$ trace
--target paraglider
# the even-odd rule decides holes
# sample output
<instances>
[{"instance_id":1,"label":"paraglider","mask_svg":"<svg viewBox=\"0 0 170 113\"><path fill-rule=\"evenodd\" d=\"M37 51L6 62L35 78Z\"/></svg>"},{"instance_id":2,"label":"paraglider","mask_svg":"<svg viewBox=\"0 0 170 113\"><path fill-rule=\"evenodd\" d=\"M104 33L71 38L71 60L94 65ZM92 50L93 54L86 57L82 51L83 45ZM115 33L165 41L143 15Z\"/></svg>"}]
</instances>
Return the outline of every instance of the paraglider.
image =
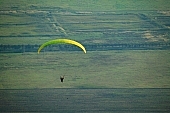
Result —
<instances>
[{"instance_id":1,"label":"paraglider","mask_svg":"<svg viewBox=\"0 0 170 113\"><path fill-rule=\"evenodd\" d=\"M64 77L65 76L60 76L61 83L62 81L63 83Z\"/></svg>"},{"instance_id":2,"label":"paraglider","mask_svg":"<svg viewBox=\"0 0 170 113\"><path fill-rule=\"evenodd\" d=\"M74 45L82 49L85 54L86 52L86 50L84 46L78 42L73 40L67 39L54 39L56 40L51 40L44 43L38 48L38 54L39 54L41 50L45 47L49 45L56 44L69 44ZM60 76L61 83L62 81L63 83L64 77L65 76Z\"/></svg>"},{"instance_id":3,"label":"paraglider","mask_svg":"<svg viewBox=\"0 0 170 113\"><path fill-rule=\"evenodd\" d=\"M53 44L62 44L62 43L75 45L76 46L80 48L84 51L85 54L86 52L86 50L84 46L78 42L73 40L67 39L55 39L57 40L52 40L44 43L40 46L38 50L38 55L42 49L47 46Z\"/></svg>"}]
</instances>

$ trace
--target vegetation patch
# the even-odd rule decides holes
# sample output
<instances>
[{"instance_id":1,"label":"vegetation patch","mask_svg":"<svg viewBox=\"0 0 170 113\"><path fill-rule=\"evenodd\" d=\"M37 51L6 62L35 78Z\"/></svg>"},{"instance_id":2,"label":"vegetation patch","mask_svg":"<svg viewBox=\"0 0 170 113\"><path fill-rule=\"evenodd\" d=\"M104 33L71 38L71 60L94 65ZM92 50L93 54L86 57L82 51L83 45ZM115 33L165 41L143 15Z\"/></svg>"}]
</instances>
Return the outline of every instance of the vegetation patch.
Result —
<instances>
[{"instance_id":1,"label":"vegetation patch","mask_svg":"<svg viewBox=\"0 0 170 113\"><path fill-rule=\"evenodd\" d=\"M36 53L4 53L0 55L0 64L1 86L0 84L1 89L5 89L36 88L81 88L79 87L88 88L169 88L169 75L170 61L169 56L170 54L168 50L164 50L160 51L156 50L142 51L140 50L136 51L130 50L120 51L113 51L90 51L89 50L87 54L83 54L82 51L76 52L47 52L38 54ZM64 83L60 83L60 76L65 75Z\"/></svg>"}]
</instances>

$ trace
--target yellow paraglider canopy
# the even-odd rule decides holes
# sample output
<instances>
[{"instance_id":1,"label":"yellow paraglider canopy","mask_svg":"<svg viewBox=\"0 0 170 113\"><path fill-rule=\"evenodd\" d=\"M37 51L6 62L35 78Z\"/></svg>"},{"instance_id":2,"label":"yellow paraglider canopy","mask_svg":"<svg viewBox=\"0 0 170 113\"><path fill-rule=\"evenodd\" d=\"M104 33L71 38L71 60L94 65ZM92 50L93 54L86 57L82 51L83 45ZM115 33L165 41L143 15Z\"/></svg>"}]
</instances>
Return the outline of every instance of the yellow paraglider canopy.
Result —
<instances>
[{"instance_id":1,"label":"yellow paraglider canopy","mask_svg":"<svg viewBox=\"0 0 170 113\"><path fill-rule=\"evenodd\" d=\"M40 46L38 50L38 55L42 49L47 46L53 44L59 44L64 43L71 44L77 46L83 50L85 54L86 52L86 50L84 46L78 42L73 40L67 39L55 39L57 40L52 40L44 43Z\"/></svg>"}]
</instances>

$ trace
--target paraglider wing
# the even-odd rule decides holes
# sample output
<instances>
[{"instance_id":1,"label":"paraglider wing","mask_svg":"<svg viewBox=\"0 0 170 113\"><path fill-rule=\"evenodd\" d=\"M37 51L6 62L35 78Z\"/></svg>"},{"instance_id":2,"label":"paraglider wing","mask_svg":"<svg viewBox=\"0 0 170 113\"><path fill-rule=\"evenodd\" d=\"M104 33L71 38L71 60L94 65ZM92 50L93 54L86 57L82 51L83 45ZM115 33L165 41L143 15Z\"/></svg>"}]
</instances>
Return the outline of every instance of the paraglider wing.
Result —
<instances>
[{"instance_id":1,"label":"paraglider wing","mask_svg":"<svg viewBox=\"0 0 170 113\"><path fill-rule=\"evenodd\" d=\"M59 44L64 43L71 44L77 46L83 50L85 54L86 52L86 50L84 46L78 42L74 41L75 40L65 39L55 39L57 40L53 40L46 42L40 46L38 50L38 55L42 49L47 46L53 44Z\"/></svg>"}]
</instances>

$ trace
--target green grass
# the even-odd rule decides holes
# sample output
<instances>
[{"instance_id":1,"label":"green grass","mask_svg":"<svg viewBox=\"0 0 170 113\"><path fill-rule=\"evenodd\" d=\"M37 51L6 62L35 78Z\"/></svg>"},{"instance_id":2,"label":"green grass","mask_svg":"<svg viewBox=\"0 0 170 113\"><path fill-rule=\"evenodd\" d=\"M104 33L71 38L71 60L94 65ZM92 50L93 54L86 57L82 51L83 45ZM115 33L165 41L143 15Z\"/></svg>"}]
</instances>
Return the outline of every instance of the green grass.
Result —
<instances>
[{"instance_id":1,"label":"green grass","mask_svg":"<svg viewBox=\"0 0 170 113\"><path fill-rule=\"evenodd\" d=\"M36 44L41 44L47 41L49 41L49 37L8 37L6 38L0 38L0 44L4 44L9 45L7 44L12 45L21 45Z\"/></svg>"},{"instance_id":2,"label":"green grass","mask_svg":"<svg viewBox=\"0 0 170 113\"><path fill-rule=\"evenodd\" d=\"M0 28L0 44L40 44L44 42L40 39L46 39L65 38L69 38L73 39L87 43L94 43L98 40L97 42L104 43L143 43L156 40L159 42L169 42L169 32L160 30L163 28L158 28L152 24L139 18L136 14L144 14L150 18L158 24L166 27L167 21L164 24L164 20L159 19L155 19L155 17L160 16L165 16L166 14L161 13L157 10L169 10L169 6L170 2L166 0L144 0L140 1L130 0L126 1L122 0L108 0L106 1L100 0L94 1L96 0L79 1L75 0L69 1L71 0L39 0L33 1L23 0L13 1L11 0L7 2L3 1L0 2L0 6L1 11L0 20L1 27ZM141 34L145 34L145 32L150 32L154 39L147 39ZM83 14L79 15L75 12L87 12L93 12L83 16ZM154 33L152 30L159 30L161 31L158 36L155 31ZM87 30L90 32L85 32L81 31L77 32L79 30ZM127 31L131 31L131 34L126 34ZM22 37L26 37L31 39L22 39ZM66 32L58 28L62 27ZM101 30L101 32L95 32L95 30ZM76 21L78 24L71 23ZM109 32L109 29L114 30ZM10 38L4 38L3 36L8 37ZM154 10L152 11L145 11L147 10ZM111 13L108 15L104 13ZM59 35L57 36L50 36L52 35ZM108 23L112 21L114 23ZM137 23L131 23L135 21ZM40 36L35 38L34 36ZM123 14L130 13L127 15ZM165 11L168 15L169 13ZM97 13L100 12L100 14Z\"/></svg>"},{"instance_id":3,"label":"green grass","mask_svg":"<svg viewBox=\"0 0 170 113\"><path fill-rule=\"evenodd\" d=\"M16 7L20 7L22 9L28 8L32 6L35 6L39 8L42 7L46 6L51 7L57 7L66 8L79 11L107 11L124 10L165 10L169 9L169 6L170 2L166 0L139 0L130 0L126 1L122 0L104 0L106 1L100 0L88 0L84 1L80 0L71 0L73 1L67 0L38 0L34 1L24 0L19 0L15 1L9 0L11 1L0 1L1 10L2 9L7 9L11 7L12 7L15 9Z\"/></svg>"},{"instance_id":4,"label":"green grass","mask_svg":"<svg viewBox=\"0 0 170 113\"><path fill-rule=\"evenodd\" d=\"M154 41L161 42L169 42L169 34L167 31L163 31L146 21L140 19L136 14L144 14L157 23L161 24L163 20L159 19L155 20L154 18L158 16L167 16L158 11L169 10L170 1L164 0L140 0L142 1L130 0L126 1L122 0L89 0L83 1L71 0L39 0L33 1L23 0L11 1L0 0L0 11L1 9L0 22L0 44L20 45L25 44L41 44L50 39L60 38L64 37L80 41L84 44L96 44L103 43L107 44L120 43L142 43ZM90 88L120 88L125 87L132 88L136 87L152 88L158 87L163 88L170 88L169 73L170 63L169 51L159 51L154 51L90 51L85 55L81 52L52 52L42 53L38 56L37 53L0 53L0 89L13 88L83 88L81 87ZM76 12L94 12L87 16L77 15ZM59 80L60 75L66 75L63 85ZM106 14L101 15L96 12L101 12L109 11L113 14L108 15ZM67 36L63 35L63 31L60 29L56 29L56 27L62 27L66 32ZM78 32L75 30L88 30L91 32ZM47 37L47 35L59 35L58 37L51 36ZM69 22L79 22L79 24L72 24ZM100 32L92 32L95 30L104 30ZM108 31L108 29L115 29L115 31ZM132 21L140 23L128 23ZM128 15L123 15L127 13L133 13ZM152 32L158 29L159 32ZM145 10L155 10L148 12ZM36 23L32 24L27 25L27 23ZM111 24L106 22L114 22ZM81 23L82 22L86 22L86 24Z\"/></svg>"},{"instance_id":5,"label":"green grass","mask_svg":"<svg viewBox=\"0 0 170 113\"><path fill-rule=\"evenodd\" d=\"M88 51L86 55L81 52L48 52L37 55L37 53L26 53L22 54L10 53L6 54L1 52L0 59L0 70L1 79L0 89L10 89L17 88L15 89L26 88L87 88L170 88L170 80L169 76L170 72L170 51L135 51L129 50L131 51L92 51L94 52ZM65 75L64 83L60 82L59 78L61 75Z\"/></svg>"},{"instance_id":6,"label":"green grass","mask_svg":"<svg viewBox=\"0 0 170 113\"><path fill-rule=\"evenodd\" d=\"M137 89L133 88L101 89L74 89L76 88L70 89L57 89L51 88L53 89L24 89L0 90L0 94L4 97L0 99L2 103L3 101L3 104L1 104L1 112L34 112L38 113L45 112L56 112L69 113L78 112L99 113L97 112L104 113L109 113L113 111L119 112L126 111L126 113L133 113L131 112L139 113L144 112L142 111L149 112L151 111L156 112L166 112L169 110L167 106L169 103L170 96L169 95L170 89L161 89L163 88L157 89L150 89L145 88Z\"/></svg>"},{"instance_id":7,"label":"green grass","mask_svg":"<svg viewBox=\"0 0 170 113\"><path fill-rule=\"evenodd\" d=\"M9 44L13 45L22 44L41 44L50 39L63 38L70 38L75 40L80 41L84 44L92 44L96 43L96 40L98 40L97 43L106 43L110 44L121 43L136 43L155 42L155 40L158 42L169 42L168 35L169 37L169 33L167 33L167 31L158 30L162 28L156 28L152 24L142 20L136 15L131 14L127 15L120 14L110 15L95 15L95 14L87 16L80 16L60 15L59 17L54 15L53 17L40 17L32 16L31 18L27 15L23 16L21 13L22 17L18 19L18 23L16 20L13 22L7 21L9 22L3 21L7 23L4 23L5 24L12 23L12 25L2 25L0 29L1 36L0 40L0 44ZM56 24L55 23L55 28L51 22L54 22L59 23L59 27L60 26L65 29L67 35L64 35L63 31L56 28L58 25ZM20 22L20 21L24 23L35 22L35 24L23 25L16 25L21 23ZM149 35L153 38L149 38L145 37L145 34L151 34ZM157 30L160 32L159 33L151 31L153 30ZM37 19L41 19L43 21L38 22ZM25 20L26 16L30 21ZM6 35L6 38L2 37ZM84 30L87 31L87 32L82 31ZM109 23L109 22L113 22L114 23ZM73 23L77 22L77 24ZM101 30L100 32L97 30ZM135 22L137 23L132 23Z\"/></svg>"}]
</instances>

